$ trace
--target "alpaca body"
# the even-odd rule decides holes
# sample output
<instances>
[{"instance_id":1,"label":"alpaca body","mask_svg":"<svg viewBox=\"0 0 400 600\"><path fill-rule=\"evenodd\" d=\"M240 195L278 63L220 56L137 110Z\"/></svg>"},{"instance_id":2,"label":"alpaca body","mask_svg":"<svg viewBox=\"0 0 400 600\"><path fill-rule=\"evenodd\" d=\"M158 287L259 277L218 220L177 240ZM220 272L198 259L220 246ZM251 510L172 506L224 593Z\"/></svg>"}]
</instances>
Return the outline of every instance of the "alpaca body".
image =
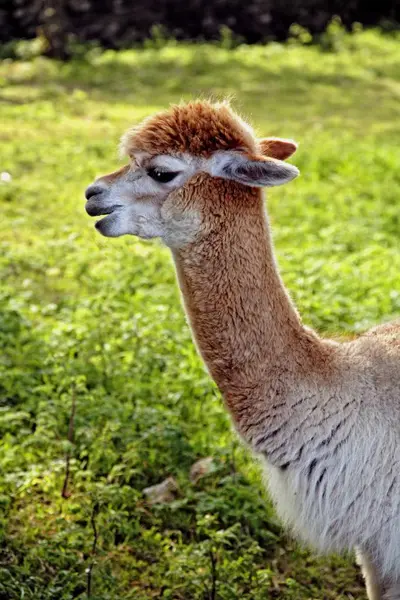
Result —
<instances>
[{"instance_id":1,"label":"alpaca body","mask_svg":"<svg viewBox=\"0 0 400 600\"><path fill-rule=\"evenodd\" d=\"M341 343L323 339L304 326L282 283L275 261L269 227L260 187L283 184L299 174L296 168L282 161L297 149L293 141L274 138L256 139L251 129L225 105L197 102L174 107L145 121L123 137L123 146L132 162L115 173L98 179L86 192L88 213L92 216L108 215L95 225L108 238L130 233L145 238L160 237L171 250L185 308L198 350L220 390L238 433L263 461L267 483L280 516L298 536L322 552L358 549L370 600L400 600L400 323L381 326L351 342Z\"/></svg>"},{"instance_id":2,"label":"alpaca body","mask_svg":"<svg viewBox=\"0 0 400 600\"><path fill-rule=\"evenodd\" d=\"M343 365L347 363L349 380L321 388L316 382L299 396L298 392L287 396L284 416L276 413L269 423L264 423L265 433L257 433L251 442L254 449L261 454L267 475L266 481L280 517L302 539L322 552L352 550L357 547L367 549L384 578L400 579L400 404L399 400L400 370L397 379L388 385L383 369L375 370L369 346L365 348L365 340L361 338L356 343L344 344L336 348L332 359L339 362L343 374ZM359 373L358 385L354 386L354 365ZM375 406L364 401L372 393L375 399ZM395 355L389 345L387 352L395 360ZM381 344L380 336L376 335L377 346ZM400 353L397 349L397 361L400 361Z\"/></svg>"}]
</instances>

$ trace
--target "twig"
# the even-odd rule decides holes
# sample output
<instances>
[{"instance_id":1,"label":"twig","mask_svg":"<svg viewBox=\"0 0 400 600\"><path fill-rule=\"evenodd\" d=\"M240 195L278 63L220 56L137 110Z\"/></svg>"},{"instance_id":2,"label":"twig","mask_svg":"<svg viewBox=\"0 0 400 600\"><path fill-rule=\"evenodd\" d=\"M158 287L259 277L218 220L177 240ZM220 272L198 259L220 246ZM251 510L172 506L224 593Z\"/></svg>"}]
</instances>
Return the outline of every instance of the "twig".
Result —
<instances>
[{"instance_id":1,"label":"twig","mask_svg":"<svg viewBox=\"0 0 400 600\"><path fill-rule=\"evenodd\" d=\"M231 474L234 475L236 474L236 451L237 447L236 440L233 440L232 445L232 449L230 457L230 466Z\"/></svg>"},{"instance_id":2,"label":"twig","mask_svg":"<svg viewBox=\"0 0 400 600\"><path fill-rule=\"evenodd\" d=\"M76 394L75 385L72 388L72 401L68 432L67 438L71 445L73 443L74 435L74 425L76 409ZM61 495L64 498L69 498L71 494L68 490L69 479L70 475L70 463L71 451L68 447L65 458L65 476L62 490Z\"/></svg>"},{"instance_id":3,"label":"twig","mask_svg":"<svg viewBox=\"0 0 400 600\"><path fill-rule=\"evenodd\" d=\"M216 556L212 549L210 549L209 556L210 556L211 568L211 579L212 577L211 585L211 589L209 595L209 600L215 600L216 598L217 571L216 566L217 561Z\"/></svg>"},{"instance_id":4,"label":"twig","mask_svg":"<svg viewBox=\"0 0 400 600\"><path fill-rule=\"evenodd\" d=\"M93 541L91 553L92 560L89 566L86 570L87 578L87 598L91 598L92 571L94 566L94 560L96 555L98 538L98 533L96 521L97 516L99 512L99 503L96 501L93 506L91 518L91 524L93 532Z\"/></svg>"}]
</instances>

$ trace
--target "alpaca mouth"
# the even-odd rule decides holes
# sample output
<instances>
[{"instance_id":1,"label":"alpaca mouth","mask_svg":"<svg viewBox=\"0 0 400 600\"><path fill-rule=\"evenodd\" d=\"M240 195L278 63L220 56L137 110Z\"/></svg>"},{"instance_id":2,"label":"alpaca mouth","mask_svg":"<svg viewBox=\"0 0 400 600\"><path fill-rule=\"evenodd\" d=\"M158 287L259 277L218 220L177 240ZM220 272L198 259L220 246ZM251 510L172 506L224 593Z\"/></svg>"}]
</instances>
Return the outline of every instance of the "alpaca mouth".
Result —
<instances>
[{"instance_id":1,"label":"alpaca mouth","mask_svg":"<svg viewBox=\"0 0 400 600\"><path fill-rule=\"evenodd\" d=\"M122 207L122 205L118 204L113 205L109 206L103 206L94 202L90 199L86 202L85 209L89 216L96 217L94 216L108 215L112 214L116 210Z\"/></svg>"},{"instance_id":2,"label":"alpaca mouth","mask_svg":"<svg viewBox=\"0 0 400 600\"><path fill-rule=\"evenodd\" d=\"M100 203L97 203L90 198L86 203L85 207L86 211L90 216L95 217L105 215L100 219L95 222L95 227L101 234L105 235L108 227L111 223L115 217L115 213L120 209L123 208L121 204L116 204L108 206L101 205Z\"/></svg>"}]
</instances>

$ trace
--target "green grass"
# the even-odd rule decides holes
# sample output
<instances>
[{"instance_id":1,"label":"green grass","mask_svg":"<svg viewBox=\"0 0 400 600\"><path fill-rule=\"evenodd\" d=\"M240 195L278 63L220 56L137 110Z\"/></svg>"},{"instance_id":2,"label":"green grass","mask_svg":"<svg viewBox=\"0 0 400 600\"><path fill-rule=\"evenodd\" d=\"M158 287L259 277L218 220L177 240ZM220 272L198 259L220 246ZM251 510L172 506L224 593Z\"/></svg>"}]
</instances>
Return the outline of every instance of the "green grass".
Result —
<instances>
[{"instance_id":1,"label":"green grass","mask_svg":"<svg viewBox=\"0 0 400 600\"><path fill-rule=\"evenodd\" d=\"M118 167L116 145L123 130L144 116L183 98L234 95L234 106L253 121L260 134L293 137L301 143L294 161L303 173L293 184L271 191L268 202L282 275L306 322L324 333L351 335L400 314L399 196L400 170L400 37L385 37L374 31L343 38L338 52L324 53L319 48L275 44L229 49L208 45L193 46L170 43L164 47L98 54L63 65L40 57L28 62L4 62L0 67L1 171L10 172L13 181L0 183L0 346L0 462L0 600L63 600L87 597L87 569L91 570L91 599L104 600L164 598L180 600L211 599L212 562L216 562L216 598L221 600L278 598L298 600L365 599L361 579L350 558L319 559L298 546L281 529L262 487L259 467L239 445L218 394L196 355L180 304L169 253L159 244L143 243L128 237L109 241L98 236L84 210L83 190L96 176ZM174 503L148 506L141 490L172 475L178 479L180 491ZM189 470L195 459L214 456L215 470L196 484L190 483ZM61 498L68 454L70 458L69 498ZM76 405L72 442L67 439L73 401Z\"/></svg>"}]
</instances>

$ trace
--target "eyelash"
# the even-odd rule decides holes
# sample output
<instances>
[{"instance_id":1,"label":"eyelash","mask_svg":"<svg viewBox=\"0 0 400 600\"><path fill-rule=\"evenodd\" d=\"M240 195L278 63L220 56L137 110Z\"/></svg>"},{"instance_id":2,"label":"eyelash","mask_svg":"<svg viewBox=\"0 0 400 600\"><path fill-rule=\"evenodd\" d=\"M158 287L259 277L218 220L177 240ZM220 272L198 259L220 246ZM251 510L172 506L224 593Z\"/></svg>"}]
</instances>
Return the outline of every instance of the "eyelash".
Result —
<instances>
[{"instance_id":1,"label":"eyelash","mask_svg":"<svg viewBox=\"0 0 400 600\"><path fill-rule=\"evenodd\" d=\"M163 171L158 168L148 168L147 173L153 180L158 182L161 183L166 183L172 181L179 173L180 172L164 171Z\"/></svg>"}]
</instances>

